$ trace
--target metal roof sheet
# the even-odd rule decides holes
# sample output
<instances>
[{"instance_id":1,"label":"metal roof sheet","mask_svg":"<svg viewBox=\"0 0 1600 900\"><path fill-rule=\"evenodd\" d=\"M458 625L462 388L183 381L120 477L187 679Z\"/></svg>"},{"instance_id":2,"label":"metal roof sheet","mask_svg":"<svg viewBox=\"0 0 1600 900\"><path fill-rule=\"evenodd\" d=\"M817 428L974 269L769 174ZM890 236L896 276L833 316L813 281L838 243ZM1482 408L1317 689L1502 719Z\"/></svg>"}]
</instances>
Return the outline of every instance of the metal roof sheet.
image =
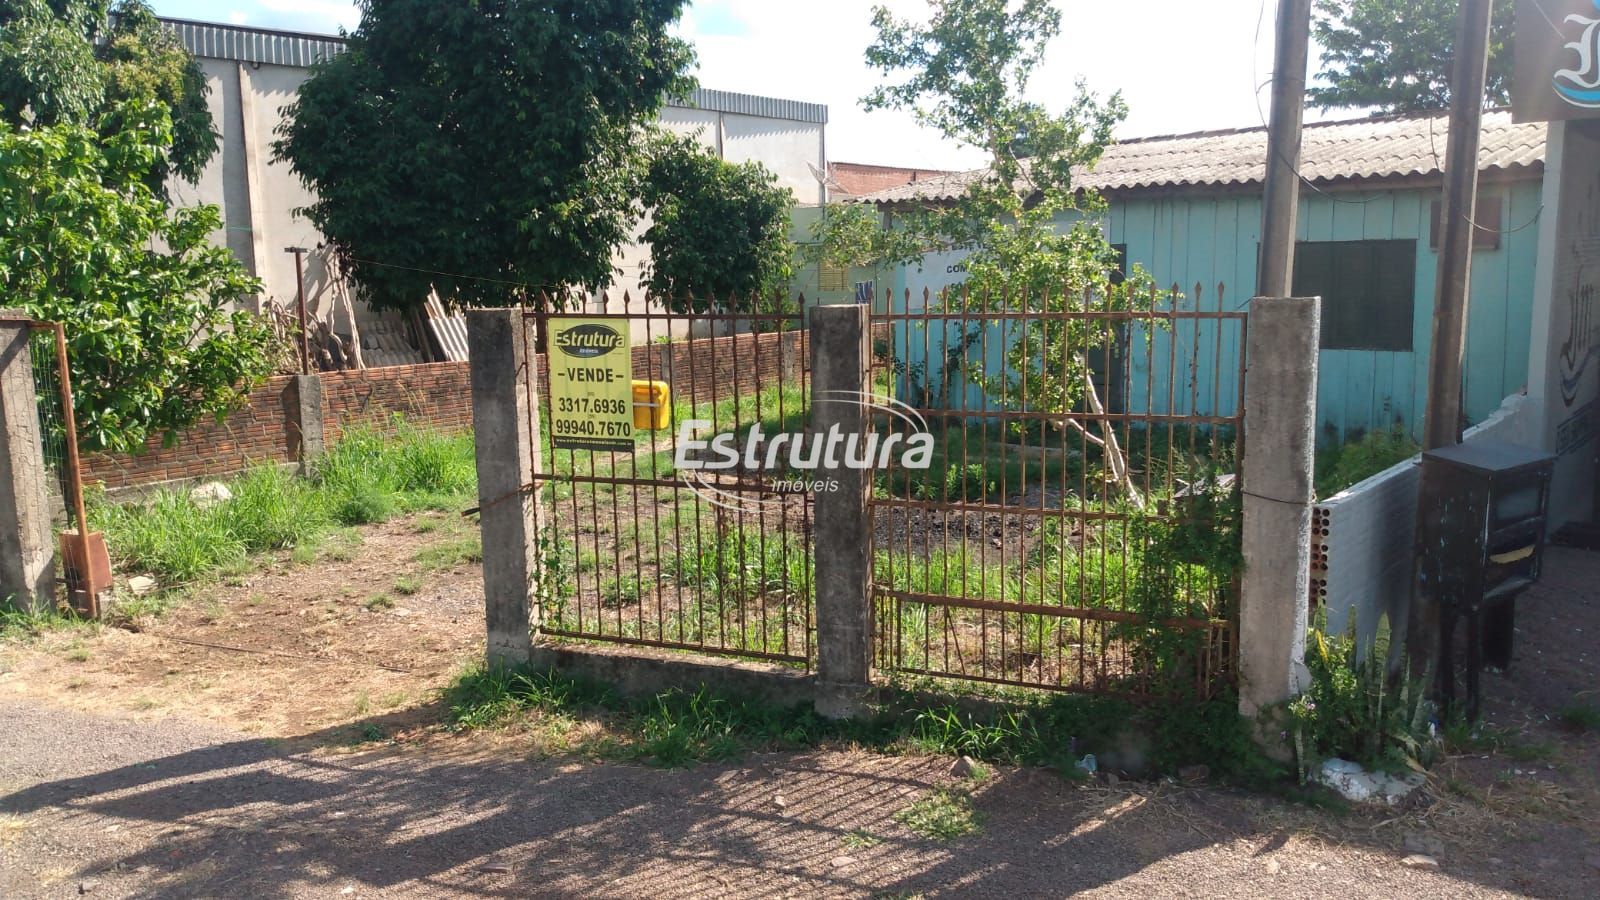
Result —
<instances>
[{"instance_id":1,"label":"metal roof sheet","mask_svg":"<svg viewBox=\"0 0 1600 900\"><path fill-rule=\"evenodd\" d=\"M1266 158L1266 129L1252 128L1125 140L1109 146L1095 168L1075 179L1079 186L1104 191L1259 184L1263 180ZM1324 184L1344 180L1439 175L1447 143L1447 114L1442 113L1317 123L1304 127L1300 172L1308 181ZM1484 113L1478 165L1482 171L1542 171L1547 127L1542 123L1512 123L1509 111L1498 110ZM981 169L918 181L855 198L854 202L890 204L915 200L949 200L963 193L967 186L986 171Z\"/></svg>"},{"instance_id":2,"label":"metal roof sheet","mask_svg":"<svg viewBox=\"0 0 1600 900\"><path fill-rule=\"evenodd\" d=\"M164 17L160 20L175 29L188 52L197 57L305 68L344 51L346 41L339 36L272 30ZM822 104L701 88L693 90L687 100L667 99L667 105L825 125L828 119L827 107Z\"/></svg>"}]
</instances>

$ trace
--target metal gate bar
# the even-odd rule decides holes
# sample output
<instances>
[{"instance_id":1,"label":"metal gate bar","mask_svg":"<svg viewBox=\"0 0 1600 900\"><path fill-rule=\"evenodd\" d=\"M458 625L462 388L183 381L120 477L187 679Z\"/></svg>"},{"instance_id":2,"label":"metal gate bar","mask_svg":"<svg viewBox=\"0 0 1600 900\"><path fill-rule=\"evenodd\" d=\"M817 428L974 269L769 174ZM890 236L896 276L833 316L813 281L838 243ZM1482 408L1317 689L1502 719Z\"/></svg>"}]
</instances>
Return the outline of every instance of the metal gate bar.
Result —
<instances>
[{"instance_id":1,"label":"metal gate bar","mask_svg":"<svg viewBox=\"0 0 1600 900\"><path fill-rule=\"evenodd\" d=\"M933 464L927 472L888 471L872 499L876 652L878 668L908 674L1061 690L1145 696L1176 654L1204 691L1231 672L1234 584L1225 569L1173 555L1183 535L1205 529L1237 532L1237 505L1226 502L1242 419L1244 312L1225 309L1219 284L1212 309L1200 308L1204 293L1198 284L1189 299L1172 290L1150 293L1129 309L1100 309L1095 298L981 297L950 291L889 299L890 311L873 315L874 325L892 333L875 348L875 380L926 419L938 435ZM1170 634L1197 636L1178 652L1163 643ZM905 433L904 423L886 420L884 428ZM1123 457L1125 474L1108 482ZM1130 499L1135 493L1147 502L1142 511Z\"/></svg>"},{"instance_id":2,"label":"metal gate bar","mask_svg":"<svg viewBox=\"0 0 1600 900\"><path fill-rule=\"evenodd\" d=\"M546 506L548 549L542 632L554 637L699 652L810 666L814 638L811 565L811 501L808 493L781 490L767 473L737 469L725 477L696 481L675 470L681 424L693 418L711 422L700 438L728 431L739 435L759 422L766 431L802 429L809 400L809 364L800 312L674 312L626 296L596 312L572 310L564 314L611 321L630 331L633 378L671 383L672 414L667 430L636 437L634 452L553 449L546 438L531 480ZM550 379L541 349L554 313L548 296L523 317L528 359L537 361L530 400L546 422L552 421Z\"/></svg>"}]
</instances>

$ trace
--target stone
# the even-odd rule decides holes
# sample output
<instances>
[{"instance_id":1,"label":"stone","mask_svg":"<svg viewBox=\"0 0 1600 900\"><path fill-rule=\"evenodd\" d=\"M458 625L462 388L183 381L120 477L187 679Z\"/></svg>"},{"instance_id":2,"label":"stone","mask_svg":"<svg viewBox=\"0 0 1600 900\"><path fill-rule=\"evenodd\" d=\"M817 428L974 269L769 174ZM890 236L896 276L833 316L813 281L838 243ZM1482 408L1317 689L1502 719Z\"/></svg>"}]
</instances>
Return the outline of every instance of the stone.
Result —
<instances>
[{"instance_id":1,"label":"stone","mask_svg":"<svg viewBox=\"0 0 1600 900\"><path fill-rule=\"evenodd\" d=\"M1312 777L1315 781L1334 790L1346 799L1356 803L1371 803L1397 807L1423 786L1425 779L1421 773L1412 772L1400 778L1379 772L1368 772L1358 764L1347 760L1333 758L1324 761Z\"/></svg>"},{"instance_id":2,"label":"stone","mask_svg":"<svg viewBox=\"0 0 1600 900\"><path fill-rule=\"evenodd\" d=\"M224 483L213 481L196 486L189 491L190 500L201 508L207 508L232 499L232 492Z\"/></svg>"},{"instance_id":3,"label":"stone","mask_svg":"<svg viewBox=\"0 0 1600 900\"><path fill-rule=\"evenodd\" d=\"M1413 853L1405 857L1400 861L1402 865L1409 868L1424 869L1439 869L1439 864L1437 859L1430 855Z\"/></svg>"},{"instance_id":4,"label":"stone","mask_svg":"<svg viewBox=\"0 0 1600 900\"><path fill-rule=\"evenodd\" d=\"M1276 859L1269 859L1264 866L1268 875L1276 875L1280 873L1282 867L1280 862Z\"/></svg>"},{"instance_id":5,"label":"stone","mask_svg":"<svg viewBox=\"0 0 1600 900\"><path fill-rule=\"evenodd\" d=\"M785 797L781 793L774 796L773 804L780 809L786 808L788 804Z\"/></svg>"},{"instance_id":6,"label":"stone","mask_svg":"<svg viewBox=\"0 0 1600 900\"><path fill-rule=\"evenodd\" d=\"M950 776L958 778L967 778L973 776L977 770L977 764L971 757L963 755L952 764L950 771Z\"/></svg>"},{"instance_id":7,"label":"stone","mask_svg":"<svg viewBox=\"0 0 1600 900\"><path fill-rule=\"evenodd\" d=\"M843 855L834 858L830 861L830 865L834 868L839 869L847 868L856 864L858 859L847 855Z\"/></svg>"},{"instance_id":8,"label":"stone","mask_svg":"<svg viewBox=\"0 0 1600 900\"><path fill-rule=\"evenodd\" d=\"M129 578L127 582L128 591L137 596L148 594L156 589L157 583L153 577L146 575L136 575Z\"/></svg>"},{"instance_id":9,"label":"stone","mask_svg":"<svg viewBox=\"0 0 1600 900\"><path fill-rule=\"evenodd\" d=\"M98 882L94 880L87 880L79 883L77 887L78 894L83 895L89 893L98 887Z\"/></svg>"}]
</instances>

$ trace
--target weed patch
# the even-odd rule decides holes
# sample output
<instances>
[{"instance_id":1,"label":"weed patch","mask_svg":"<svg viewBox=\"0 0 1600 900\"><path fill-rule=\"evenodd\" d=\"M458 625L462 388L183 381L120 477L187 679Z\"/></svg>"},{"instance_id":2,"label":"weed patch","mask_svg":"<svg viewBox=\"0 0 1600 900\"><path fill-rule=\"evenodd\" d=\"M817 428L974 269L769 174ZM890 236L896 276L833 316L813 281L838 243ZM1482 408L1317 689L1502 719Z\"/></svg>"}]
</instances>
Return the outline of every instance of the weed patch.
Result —
<instances>
[{"instance_id":1,"label":"weed patch","mask_svg":"<svg viewBox=\"0 0 1600 900\"><path fill-rule=\"evenodd\" d=\"M972 806L970 797L963 792L939 788L894 815L894 819L911 831L928 839L948 842L978 831L981 827L981 818Z\"/></svg>"}]
</instances>

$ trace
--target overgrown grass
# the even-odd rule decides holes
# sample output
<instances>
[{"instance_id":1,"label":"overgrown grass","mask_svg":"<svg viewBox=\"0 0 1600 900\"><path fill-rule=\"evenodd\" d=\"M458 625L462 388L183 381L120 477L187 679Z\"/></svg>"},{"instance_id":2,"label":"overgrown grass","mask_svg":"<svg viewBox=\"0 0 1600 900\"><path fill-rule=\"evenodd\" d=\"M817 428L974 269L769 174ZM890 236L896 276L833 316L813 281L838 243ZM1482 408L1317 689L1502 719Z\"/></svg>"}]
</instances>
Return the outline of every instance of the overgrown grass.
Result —
<instances>
[{"instance_id":1,"label":"overgrown grass","mask_svg":"<svg viewBox=\"0 0 1600 900\"><path fill-rule=\"evenodd\" d=\"M332 555L349 542L342 527L381 521L403 512L426 509L454 510L470 503L475 489L475 467L471 434L444 434L397 423L390 434L367 429L350 430L317 464L310 478L301 478L277 466L261 466L229 481L230 499L210 505L199 504L185 491L162 490L145 502L117 504L96 500L90 507L93 526L106 533L108 545L123 571L148 572L167 586L196 582L248 564L253 555L291 549L295 561L308 562L318 557L318 544L328 541Z\"/></svg>"},{"instance_id":2,"label":"overgrown grass","mask_svg":"<svg viewBox=\"0 0 1600 900\"><path fill-rule=\"evenodd\" d=\"M1326 499L1417 454L1421 448L1401 426L1372 431L1355 440L1334 448L1320 451L1316 454L1314 480L1316 496L1320 499Z\"/></svg>"},{"instance_id":3,"label":"overgrown grass","mask_svg":"<svg viewBox=\"0 0 1600 900\"><path fill-rule=\"evenodd\" d=\"M1150 763L1157 771L1172 772L1182 766L1205 762L1218 775L1252 781L1280 774L1255 746L1248 723L1238 715L1235 698L1223 696L1207 702L1180 697L1143 707L1112 698L1076 695L1027 698L987 716L943 704L856 722L823 720L806 704L786 708L702 688L692 693L673 688L645 698L626 699L608 685L551 672L522 672L476 667L463 672L444 693L449 727L459 731L497 727L544 718L566 721L575 716L601 721L605 732L585 749L593 753L669 766L732 757L751 749L795 749L833 743L888 751L964 755L992 763L1048 766L1071 776L1078 756L1115 747L1126 730L1142 728L1151 734ZM908 694L892 705L911 710L914 701Z\"/></svg>"}]
</instances>

